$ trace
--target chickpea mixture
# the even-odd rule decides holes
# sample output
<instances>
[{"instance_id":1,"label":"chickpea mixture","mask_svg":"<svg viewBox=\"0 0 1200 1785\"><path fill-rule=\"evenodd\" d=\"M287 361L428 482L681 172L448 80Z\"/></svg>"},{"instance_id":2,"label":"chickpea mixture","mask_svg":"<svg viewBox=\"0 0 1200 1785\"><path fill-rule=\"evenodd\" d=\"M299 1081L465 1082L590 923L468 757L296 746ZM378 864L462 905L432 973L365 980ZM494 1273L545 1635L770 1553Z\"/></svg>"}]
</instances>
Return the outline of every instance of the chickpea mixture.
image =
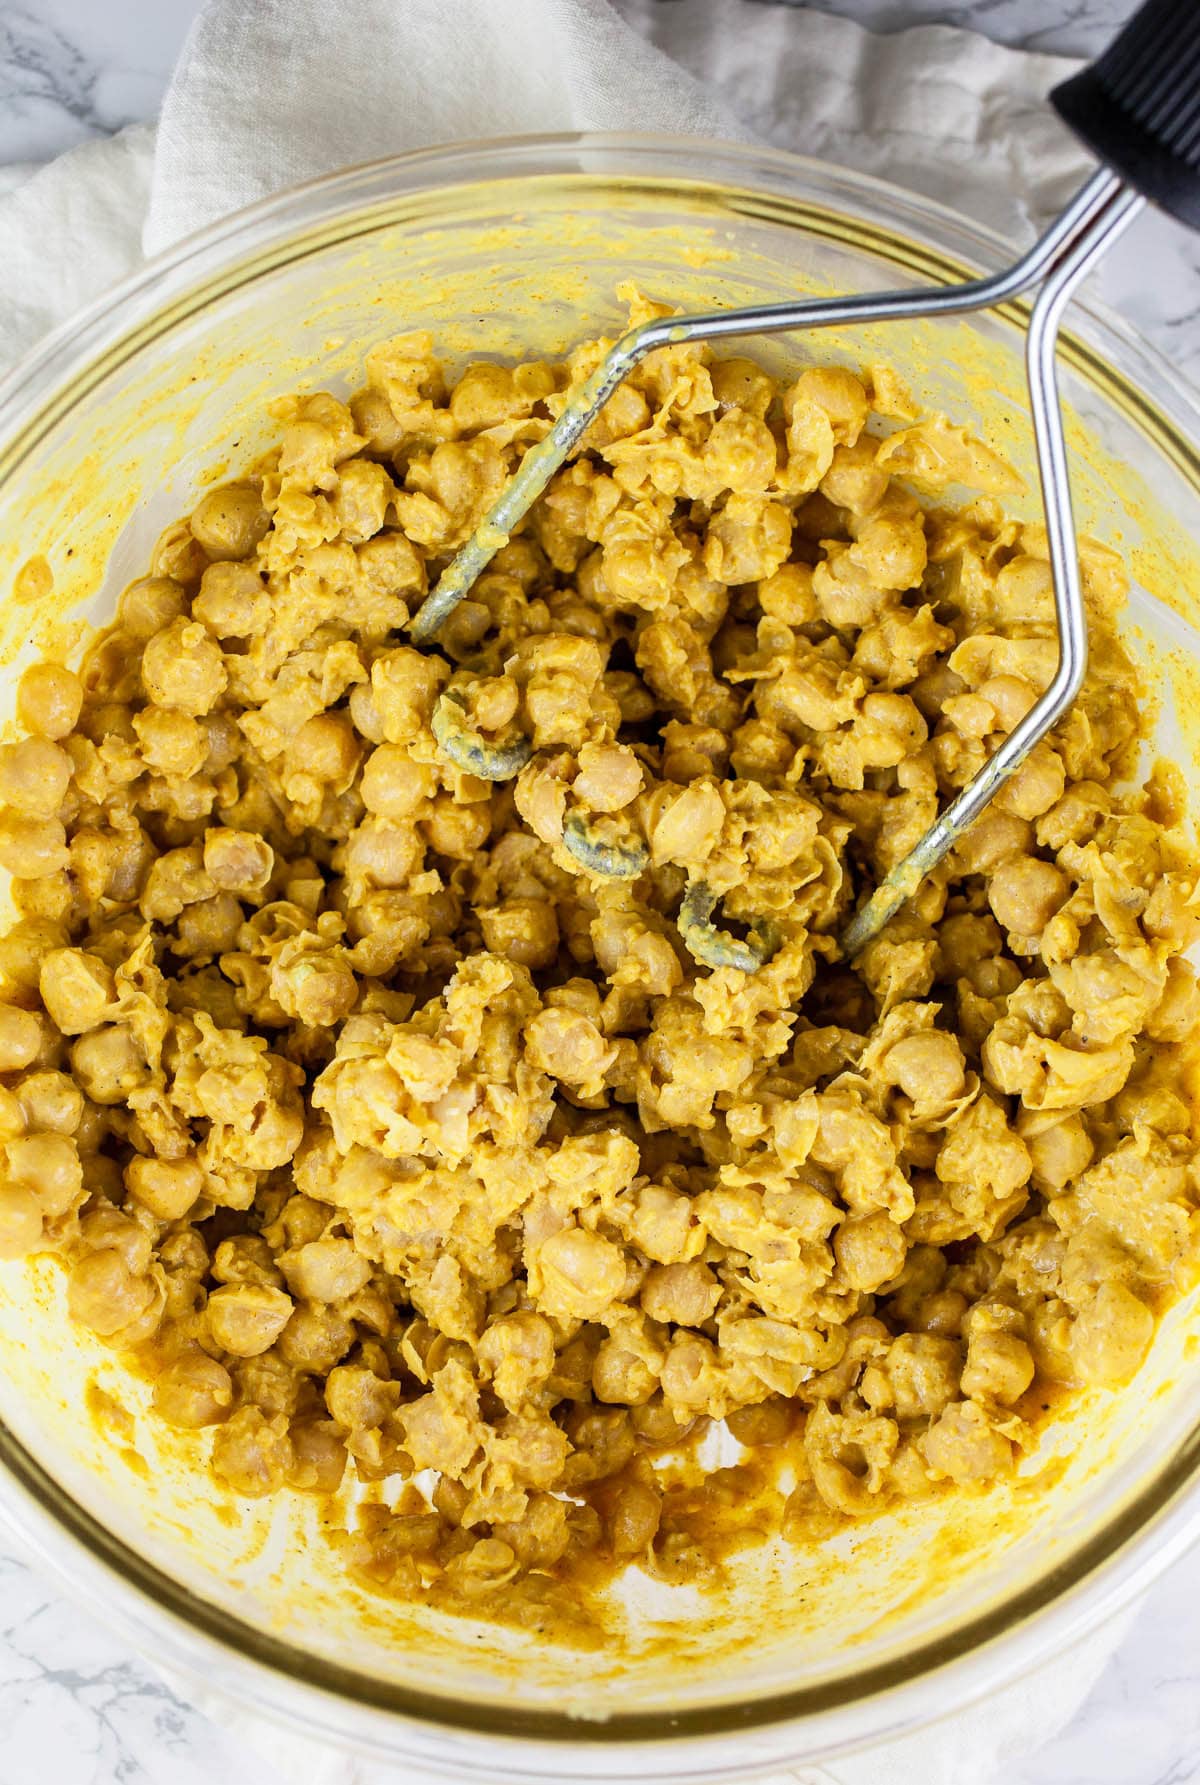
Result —
<instances>
[{"instance_id":1,"label":"chickpea mixture","mask_svg":"<svg viewBox=\"0 0 1200 1785\"><path fill-rule=\"evenodd\" d=\"M1093 664L1082 698L886 932L849 963L836 940L848 917L1036 700L1056 662L1045 533L1003 513L1015 477L989 448L941 416L921 416L889 370L812 366L789 383L697 345L660 349L628 380L428 652L404 634L429 585L608 344L588 343L563 363L471 364L449 389L426 335L374 346L360 393L280 401L276 450L169 530L79 671L41 661L19 683L20 738L0 748L0 852L20 915L0 947L0 1249L62 1255L70 1314L150 1375L160 1418L201 1437L217 1484L239 1498L292 1489L327 1496L347 1566L385 1592L472 1594L634 1562L673 1580L703 1573L707 1514L775 1456L775 1528L861 1516L900 1498L960 1490L1010 1473L1064 1392L1129 1380L1196 1251L1200 1198L1185 1069L1199 998L1184 951L1200 934L1200 909L1177 772L1159 767L1137 791L1138 682L1115 631L1127 579L1111 551L1083 545ZM746 1462L703 1479L695 1448L721 1420Z\"/></svg>"}]
</instances>

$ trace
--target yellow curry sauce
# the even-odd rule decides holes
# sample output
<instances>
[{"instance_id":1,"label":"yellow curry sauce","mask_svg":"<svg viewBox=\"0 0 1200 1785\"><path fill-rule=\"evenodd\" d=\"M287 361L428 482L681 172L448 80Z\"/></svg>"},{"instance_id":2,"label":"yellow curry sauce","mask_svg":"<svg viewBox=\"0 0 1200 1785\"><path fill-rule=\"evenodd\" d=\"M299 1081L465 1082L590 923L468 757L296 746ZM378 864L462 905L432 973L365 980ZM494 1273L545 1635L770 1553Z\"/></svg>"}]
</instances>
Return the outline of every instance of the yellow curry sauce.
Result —
<instances>
[{"instance_id":1,"label":"yellow curry sauce","mask_svg":"<svg viewBox=\"0 0 1200 1785\"><path fill-rule=\"evenodd\" d=\"M1198 994L1183 953L1200 929L1177 774L1162 769L1137 793L1138 682L1115 630L1127 579L1114 553L1083 544L1093 666L1079 703L880 939L849 964L835 940L847 917L1034 702L1056 663L1051 584L1042 529L1005 518L1013 474L986 446L940 416L921 417L887 368L811 367L790 383L696 345L656 351L612 399L577 454L426 653L402 636L429 583L606 348L591 342L561 364L471 365L448 391L429 338L409 335L371 349L361 393L281 401L278 450L167 533L78 674L49 662L25 672L17 712L27 736L0 751L0 851L22 919L0 945L0 1246L11 1255L50 1245L65 1258L70 1313L154 1378L158 1414L202 1438L216 1483L235 1498L292 1490L323 1496L346 1565L382 1591L524 1620L635 1563L668 1581L702 1581L742 1546L780 1530L799 1541L884 1506L1003 1478L1072 1388L1127 1383L1196 1248L1197 1172L1186 1072Z\"/></svg>"}]
</instances>

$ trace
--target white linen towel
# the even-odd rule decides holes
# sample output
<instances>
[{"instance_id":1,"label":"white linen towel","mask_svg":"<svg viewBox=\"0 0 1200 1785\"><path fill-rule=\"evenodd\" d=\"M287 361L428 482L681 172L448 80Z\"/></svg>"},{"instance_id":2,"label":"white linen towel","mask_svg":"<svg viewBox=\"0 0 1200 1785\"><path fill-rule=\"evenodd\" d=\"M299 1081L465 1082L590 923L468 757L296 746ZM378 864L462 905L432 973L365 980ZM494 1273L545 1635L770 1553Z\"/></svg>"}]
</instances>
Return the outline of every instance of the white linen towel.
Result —
<instances>
[{"instance_id":1,"label":"white linen towel","mask_svg":"<svg viewBox=\"0 0 1200 1785\"><path fill-rule=\"evenodd\" d=\"M1024 243L1084 177L1088 161L1043 102L1046 93L1074 64L1008 50L960 30L926 26L880 38L837 18L755 0L356 0L341 6L316 0L210 0L188 39L155 130L141 126L76 150L41 170L6 169L0 177L0 368L48 328L158 250L228 210L334 167L460 138L556 130L643 130L760 139L883 176L954 205ZM920 1733L786 1776L799 1785L990 1785L1067 1722L1098 1676L1128 1620L1119 1620L1037 1675ZM347 1758L221 1703L219 1721L244 1733L289 1785L422 1785L417 1775Z\"/></svg>"}]
</instances>

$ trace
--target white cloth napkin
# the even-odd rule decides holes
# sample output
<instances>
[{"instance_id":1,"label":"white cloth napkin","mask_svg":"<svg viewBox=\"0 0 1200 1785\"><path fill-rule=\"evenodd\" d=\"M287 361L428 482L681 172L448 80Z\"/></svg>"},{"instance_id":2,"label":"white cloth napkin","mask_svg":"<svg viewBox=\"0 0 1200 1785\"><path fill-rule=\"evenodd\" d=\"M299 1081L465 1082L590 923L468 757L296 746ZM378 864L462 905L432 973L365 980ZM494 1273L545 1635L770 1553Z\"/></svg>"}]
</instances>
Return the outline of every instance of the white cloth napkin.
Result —
<instances>
[{"instance_id":1,"label":"white cloth napkin","mask_svg":"<svg viewBox=\"0 0 1200 1785\"><path fill-rule=\"evenodd\" d=\"M1085 174L1086 160L1042 100L1071 65L1059 59L1013 52L958 30L929 26L878 38L841 19L756 0L356 0L211 0L192 31L166 98L157 134L145 126L79 149L41 170L7 170L0 180L0 364L11 361L45 330L156 251L231 208L339 165L464 137L556 130L640 129L761 139L882 175L955 205L1021 243L1056 210ZM1065 1725L1096 1679L1125 1627L1121 1619L1039 1674L922 1733L788 1776L811 1785L989 1785ZM221 1703L217 1715L252 1741L287 1785L395 1785L402 1775L327 1751Z\"/></svg>"},{"instance_id":2,"label":"white cloth napkin","mask_svg":"<svg viewBox=\"0 0 1200 1785\"><path fill-rule=\"evenodd\" d=\"M964 175L1002 227L1057 209L1079 177L1085 158L1042 98L1066 65L1059 59L1015 53L940 26L878 38L841 19L748 0L623 0L620 13L603 0L384 0L357 0L350 8L293 0L260 0L252 7L217 0L198 19L164 104L146 235L151 252L228 208L337 165L467 136L558 130L654 129L714 136L753 136L886 175L948 200L962 199Z\"/></svg>"}]
</instances>

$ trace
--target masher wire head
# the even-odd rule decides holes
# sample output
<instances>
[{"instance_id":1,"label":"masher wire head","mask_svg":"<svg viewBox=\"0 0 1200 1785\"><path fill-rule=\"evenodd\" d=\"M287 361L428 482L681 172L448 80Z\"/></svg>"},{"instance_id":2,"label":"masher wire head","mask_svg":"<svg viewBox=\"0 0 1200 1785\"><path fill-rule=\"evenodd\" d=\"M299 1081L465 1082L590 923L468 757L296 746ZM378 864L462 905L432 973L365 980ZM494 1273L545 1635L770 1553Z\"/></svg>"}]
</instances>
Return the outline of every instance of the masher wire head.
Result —
<instances>
[{"instance_id":1,"label":"masher wire head","mask_svg":"<svg viewBox=\"0 0 1200 1785\"><path fill-rule=\"evenodd\" d=\"M503 493L445 570L409 629L416 643L429 643L562 466L618 385L653 349L693 341L962 314L999 306L1036 289L1025 340L1028 388L1052 578L1058 649L1056 673L1037 702L860 908L840 938L845 956L853 958L880 933L1073 703L1086 675L1088 644L1055 359L1059 324L1070 295L1150 197L1184 220L1200 225L1200 8L1194 0L1148 0L1100 61L1065 84L1052 96L1065 118L1109 163L1093 175L1024 257L999 274L933 289L883 292L653 319L623 336L566 405L548 434L529 450Z\"/></svg>"}]
</instances>

